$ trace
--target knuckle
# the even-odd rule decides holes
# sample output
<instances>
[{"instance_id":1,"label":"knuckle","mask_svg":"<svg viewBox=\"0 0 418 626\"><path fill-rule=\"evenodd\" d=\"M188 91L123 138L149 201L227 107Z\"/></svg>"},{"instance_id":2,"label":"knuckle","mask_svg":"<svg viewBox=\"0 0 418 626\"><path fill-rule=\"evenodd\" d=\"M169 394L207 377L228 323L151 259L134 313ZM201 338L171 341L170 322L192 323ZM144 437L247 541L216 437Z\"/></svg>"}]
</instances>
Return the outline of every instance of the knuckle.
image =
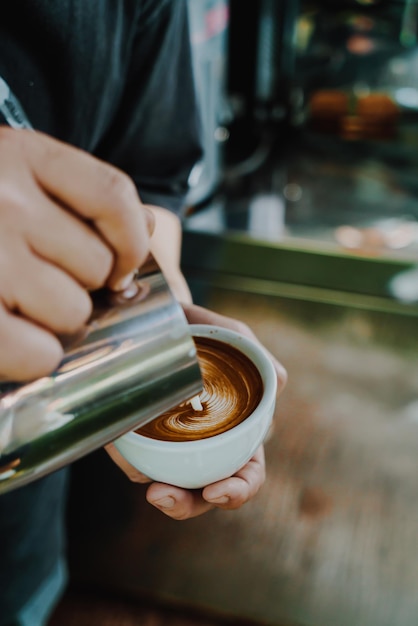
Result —
<instances>
[{"instance_id":1,"label":"knuckle","mask_svg":"<svg viewBox=\"0 0 418 626\"><path fill-rule=\"evenodd\" d=\"M21 129L17 130L0 124L0 153L8 155L9 159L16 155L26 158L28 152L33 141L34 135L39 134L31 130Z\"/></svg>"},{"instance_id":2,"label":"knuckle","mask_svg":"<svg viewBox=\"0 0 418 626\"><path fill-rule=\"evenodd\" d=\"M0 211L2 222L2 228L11 228L19 230L24 230L27 225L27 220L32 220L34 216L38 216L33 207L33 202L28 201L28 181L27 172L22 167L18 172L18 168L15 168L11 176L3 171L0 165Z\"/></svg>"},{"instance_id":3,"label":"knuckle","mask_svg":"<svg viewBox=\"0 0 418 626\"><path fill-rule=\"evenodd\" d=\"M28 213L28 204L23 196L21 189L9 179L0 178L0 209L2 220L3 221L5 228L7 224L18 224L22 217L22 214Z\"/></svg>"},{"instance_id":4,"label":"knuckle","mask_svg":"<svg viewBox=\"0 0 418 626\"><path fill-rule=\"evenodd\" d=\"M21 134L21 132L16 130L4 125L0 125L0 146L4 145L8 147L11 145L18 145L21 143L22 139L26 134L24 130Z\"/></svg>"},{"instance_id":5,"label":"knuckle","mask_svg":"<svg viewBox=\"0 0 418 626\"><path fill-rule=\"evenodd\" d=\"M104 190L108 197L115 202L116 206L123 210L124 209L131 206L132 202L138 202L138 197L136 187L132 179L127 174L120 170L111 166L105 166L106 175L103 178L105 185L105 190Z\"/></svg>"}]
</instances>

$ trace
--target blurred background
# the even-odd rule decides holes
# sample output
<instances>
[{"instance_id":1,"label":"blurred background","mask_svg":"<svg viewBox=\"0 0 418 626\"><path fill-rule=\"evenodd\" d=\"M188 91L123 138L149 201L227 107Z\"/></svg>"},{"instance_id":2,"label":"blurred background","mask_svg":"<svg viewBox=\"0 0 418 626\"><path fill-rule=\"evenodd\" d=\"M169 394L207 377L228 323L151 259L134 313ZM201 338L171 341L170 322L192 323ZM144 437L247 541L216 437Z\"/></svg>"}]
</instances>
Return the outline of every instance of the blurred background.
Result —
<instances>
[{"instance_id":1,"label":"blurred background","mask_svg":"<svg viewBox=\"0 0 418 626\"><path fill-rule=\"evenodd\" d=\"M144 503L144 487L129 484L101 451L75 464L68 520L70 539L71 588L53 619L54 626L71 624L211 626L218 624L281 626L416 626L418 611L418 356L418 1L408 0L189 0L192 46L204 127L205 157L193 170L184 227L183 268L197 303L246 321L289 371L289 383L277 406L274 432L266 445L267 483L256 498L237 512L216 512L185 522L172 522Z\"/></svg>"}]
</instances>

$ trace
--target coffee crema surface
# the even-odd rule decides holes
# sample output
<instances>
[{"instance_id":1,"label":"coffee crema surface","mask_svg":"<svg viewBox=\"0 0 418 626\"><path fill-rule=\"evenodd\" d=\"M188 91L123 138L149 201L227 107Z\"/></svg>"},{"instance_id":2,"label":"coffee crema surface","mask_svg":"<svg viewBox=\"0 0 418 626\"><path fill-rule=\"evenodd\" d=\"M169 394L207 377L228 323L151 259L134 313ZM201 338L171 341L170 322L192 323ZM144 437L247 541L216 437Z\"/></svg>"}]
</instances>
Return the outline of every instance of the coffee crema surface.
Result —
<instances>
[{"instance_id":1,"label":"coffee crema surface","mask_svg":"<svg viewBox=\"0 0 418 626\"><path fill-rule=\"evenodd\" d=\"M236 348L215 339L203 337L194 337L197 350L197 355L202 374L204 389L199 395L203 410L196 411L188 401L164 413L136 431L137 433L150 438L168 441L188 441L206 438L219 434L232 428L244 420L255 410L263 395L263 383L259 371L250 359Z\"/></svg>"}]
</instances>

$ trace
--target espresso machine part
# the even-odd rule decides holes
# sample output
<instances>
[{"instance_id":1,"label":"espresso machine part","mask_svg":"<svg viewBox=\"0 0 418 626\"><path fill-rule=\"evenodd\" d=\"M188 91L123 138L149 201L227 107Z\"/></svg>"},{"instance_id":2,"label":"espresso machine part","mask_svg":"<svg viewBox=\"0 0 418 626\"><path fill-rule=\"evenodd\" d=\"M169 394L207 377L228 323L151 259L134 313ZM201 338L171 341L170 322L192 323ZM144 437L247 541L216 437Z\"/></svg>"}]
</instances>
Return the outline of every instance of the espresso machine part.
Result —
<instances>
[{"instance_id":1,"label":"espresso machine part","mask_svg":"<svg viewBox=\"0 0 418 626\"><path fill-rule=\"evenodd\" d=\"M193 66L201 114L202 126L202 139L204 146L204 154L202 160L197 163L190 174L189 181L190 188L187 197L187 203L190 207L201 203L208 199L214 192L220 181L222 165L223 143L229 138L225 126L229 116L225 89L227 54L228 20L228 0L203 0L199 3L194 0L188 0L187 4L189 17Z\"/></svg>"},{"instance_id":2,"label":"espresso machine part","mask_svg":"<svg viewBox=\"0 0 418 626\"><path fill-rule=\"evenodd\" d=\"M151 259L135 278L137 294L128 300L104 291L95 293L93 316L81 336L69 338L62 362L52 374L26 384L0 383L0 493L22 486L79 458L113 440L126 432L146 423L170 408L198 394L203 387L195 347L183 310L172 294L158 266Z\"/></svg>"}]
</instances>

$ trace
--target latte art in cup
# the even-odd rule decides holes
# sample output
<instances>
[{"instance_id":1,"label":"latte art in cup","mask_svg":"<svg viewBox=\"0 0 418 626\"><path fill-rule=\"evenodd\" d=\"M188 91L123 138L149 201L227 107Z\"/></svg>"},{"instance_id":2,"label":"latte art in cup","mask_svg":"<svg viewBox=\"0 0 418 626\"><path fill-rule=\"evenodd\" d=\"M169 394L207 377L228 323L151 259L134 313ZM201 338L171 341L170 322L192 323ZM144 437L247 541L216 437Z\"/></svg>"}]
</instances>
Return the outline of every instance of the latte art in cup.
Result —
<instances>
[{"instance_id":1,"label":"latte art in cup","mask_svg":"<svg viewBox=\"0 0 418 626\"><path fill-rule=\"evenodd\" d=\"M277 388L277 375L270 356L258 342L237 332L221 327L203 324L191 324L190 333L195 342L202 372L204 390L201 395L202 410L194 410L190 400L158 417L138 430L129 432L115 440L114 445L125 459L149 479L187 489L197 489L235 475L253 456L266 437L274 416ZM194 402L196 408L200 409L199 404Z\"/></svg>"},{"instance_id":2,"label":"latte art in cup","mask_svg":"<svg viewBox=\"0 0 418 626\"><path fill-rule=\"evenodd\" d=\"M146 425L136 430L138 434L151 438L166 441L187 441L208 438L231 429L252 414L263 396L263 383L259 371L249 358L238 349L221 341L207 337L194 337L198 358L203 378L204 388L199 397L203 410L195 410L189 402L185 402L171 410L164 413Z\"/></svg>"}]
</instances>

